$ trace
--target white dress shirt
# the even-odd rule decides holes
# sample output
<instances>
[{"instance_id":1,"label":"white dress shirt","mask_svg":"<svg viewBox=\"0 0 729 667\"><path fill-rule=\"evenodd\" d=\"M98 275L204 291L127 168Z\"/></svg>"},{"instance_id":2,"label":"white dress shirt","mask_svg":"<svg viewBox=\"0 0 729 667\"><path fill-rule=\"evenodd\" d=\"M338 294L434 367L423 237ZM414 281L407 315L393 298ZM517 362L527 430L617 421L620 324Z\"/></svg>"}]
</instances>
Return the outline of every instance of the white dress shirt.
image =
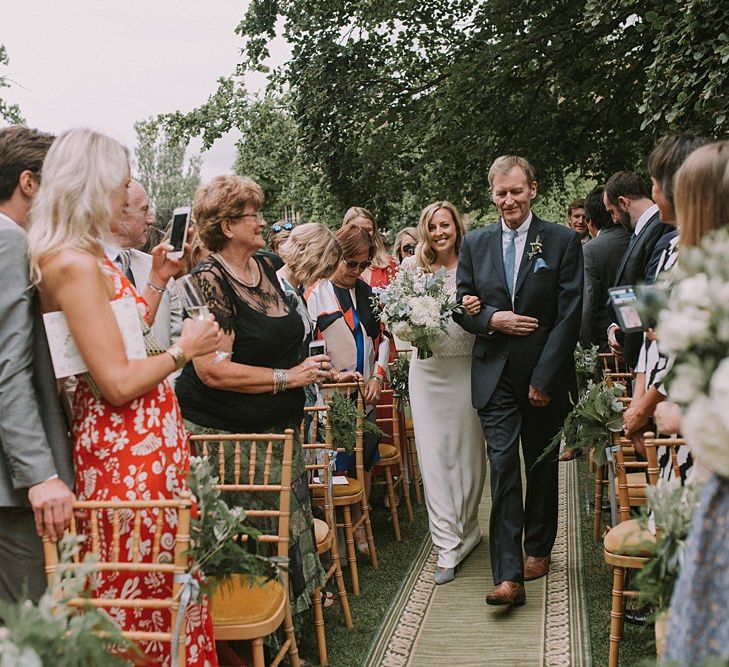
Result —
<instances>
[{"instance_id":1,"label":"white dress shirt","mask_svg":"<svg viewBox=\"0 0 729 667\"><path fill-rule=\"evenodd\" d=\"M515 259L513 279L513 285L515 290L519 269L525 248L529 228L533 217L531 211L526 219L517 230L517 235L515 239ZM510 233L512 230L506 225L502 218L501 222L502 230L502 258L505 257L506 250L510 242ZM513 294L512 296L512 304L513 302Z\"/></svg>"},{"instance_id":2,"label":"white dress shirt","mask_svg":"<svg viewBox=\"0 0 729 667\"><path fill-rule=\"evenodd\" d=\"M643 230L648 222L658 210L658 205L654 204L644 211L638 219L633 232L636 237L640 235Z\"/></svg>"}]
</instances>

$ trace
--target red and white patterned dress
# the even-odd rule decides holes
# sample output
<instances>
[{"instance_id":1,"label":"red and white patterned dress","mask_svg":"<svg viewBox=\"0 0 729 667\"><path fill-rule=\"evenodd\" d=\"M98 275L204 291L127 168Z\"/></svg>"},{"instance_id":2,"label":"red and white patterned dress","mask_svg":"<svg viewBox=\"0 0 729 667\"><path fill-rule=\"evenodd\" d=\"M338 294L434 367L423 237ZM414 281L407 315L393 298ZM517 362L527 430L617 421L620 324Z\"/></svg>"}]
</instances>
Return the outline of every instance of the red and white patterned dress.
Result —
<instances>
[{"instance_id":1,"label":"red and white patterned dress","mask_svg":"<svg viewBox=\"0 0 729 667\"><path fill-rule=\"evenodd\" d=\"M76 493L79 500L146 500L174 498L185 488L185 481L189 468L189 454L179 406L173 390L166 380L144 394L117 408L104 399L95 397L86 377L81 376L75 393L73 411L74 460L76 473ZM130 573L97 573L94 582L100 596L129 598L167 596L171 588L171 576L163 573ZM186 642L187 664L204 667L217 665L211 618L204 603L188 607L186 618ZM111 609L111 617L125 630L150 631L166 631L170 626L169 610ZM103 266L111 275L116 290L113 299L134 298L141 312L148 318L148 306L127 279L107 260ZM162 557L172 562L175 514L165 513L160 541ZM141 647L154 664L170 665L170 644L166 642L145 642ZM149 513L142 521L140 547L142 553L151 552L156 528L156 514ZM133 525L122 517L120 545L131 555L133 540ZM101 550L111 550L112 526L100 526Z\"/></svg>"}]
</instances>

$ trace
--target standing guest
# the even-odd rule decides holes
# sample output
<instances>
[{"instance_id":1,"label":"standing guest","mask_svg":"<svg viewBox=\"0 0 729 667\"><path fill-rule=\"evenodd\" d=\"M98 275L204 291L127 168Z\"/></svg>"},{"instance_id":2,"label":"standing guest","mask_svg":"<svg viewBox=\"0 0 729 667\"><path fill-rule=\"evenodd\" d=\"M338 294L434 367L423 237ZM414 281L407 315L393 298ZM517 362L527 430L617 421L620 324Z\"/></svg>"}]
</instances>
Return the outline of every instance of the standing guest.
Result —
<instances>
[{"instance_id":1,"label":"standing guest","mask_svg":"<svg viewBox=\"0 0 729 667\"><path fill-rule=\"evenodd\" d=\"M489 534L495 587L485 600L490 605L522 605L526 598L523 582L547 575L557 528L558 494L558 464L550 456L536 463L571 409L570 394L577 390L573 355L579 332L583 285L582 248L577 234L564 226L542 221L530 209L538 190L533 168L526 159L515 156L501 156L492 163L488 176L493 201L501 215L500 223L473 232L465 237L459 256L457 279L459 300L471 295L478 297L482 308L477 315L461 314L454 317L463 328L475 335L471 380L473 405L481 418L490 462L492 505ZM523 504L519 442L522 448L527 481L526 498ZM524 563L522 547L527 557Z\"/></svg>"},{"instance_id":2,"label":"standing guest","mask_svg":"<svg viewBox=\"0 0 729 667\"><path fill-rule=\"evenodd\" d=\"M166 377L188 359L215 351L220 332L211 317L203 321L187 320L178 343L161 354L142 359L128 359L110 301L133 298L146 319L153 320L162 294L148 287L140 294L103 252L102 239L117 233L130 182L129 159L126 149L108 137L84 128L64 132L52 145L43 166L43 182L32 206L28 246L32 279L38 284L43 311L62 311L78 349L89 370L78 378L73 408L73 448L78 499L96 501L171 499L185 489L189 455L179 407ZM194 605L186 617L187 664L216 664L211 619L204 604ZM98 574L98 595L142 593L150 598L172 588L171 578L161 583L132 572L112 572ZM153 631L170 623L168 610L113 610L110 615L124 630ZM149 280L164 285L181 263L165 257L170 245L156 247ZM120 544L131 553L133 531L140 530L142 543L156 539L155 520L150 514L138 529L122 525ZM146 656L169 666L170 644L151 641L142 643ZM171 558L174 527L165 515L161 528L162 558ZM111 551L113 526L107 523L100 527L102 549Z\"/></svg>"},{"instance_id":3,"label":"standing guest","mask_svg":"<svg viewBox=\"0 0 729 667\"><path fill-rule=\"evenodd\" d=\"M399 231L395 238L392 253L398 264L401 264L405 258L414 256L419 239L418 229L415 227L405 227Z\"/></svg>"},{"instance_id":4,"label":"standing guest","mask_svg":"<svg viewBox=\"0 0 729 667\"><path fill-rule=\"evenodd\" d=\"M364 384L364 399L367 417L373 421L375 417L374 408L387 381L390 343L382 325L374 315L371 304L372 289L360 276L369 267L374 251L374 241L366 231L353 223L339 229L335 235L342 249L342 258L330 279L320 281L307 296L308 311L316 325L315 338L325 340L333 368L342 373L355 371L362 376ZM379 458L379 439L367 433L364 444L365 496L369 496L371 476L370 470ZM354 456L339 453L336 460L337 470L353 470L355 466ZM355 534L356 546L360 552L369 554L364 527L360 526ZM353 506L353 520L358 519L360 510Z\"/></svg>"},{"instance_id":5,"label":"standing guest","mask_svg":"<svg viewBox=\"0 0 729 667\"><path fill-rule=\"evenodd\" d=\"M164 235L162 230L155 226L151 226L147 233L147 239L143 246L139 249L144 253L151 254L152 249L161 243L162 243Z\"/></svg>"},{"instance_id":6,"label":"standing guest","mask_svg":"<svg viewBox=\"0 0 729 667\"><path fill-rule=\"evenodd\" d=\"M629 244L618 266L614 286L634 285L648 281L655 273L656 265L651 260L656 244L661 237L672 231L672 227L661 222L658 206L650 199L649 193L640 176L633 172L622 171L612 175L605 185L603 201L615 224L621 224L632 233ZM636 368L642 337L641 333L623 334L614 318L608 329L608 341L612 350L616 353L623 355L625 361L630 368Z\"/></svg>"},{"instance_id":7,"label":"standing guest","mask_svg":"<svg viewBox=\"0 0 729 667\"><path fill-rule=\"evenodd\" d=\"M384 239L379 231L374 217L366 208L354 206L347 210L343 219L341 227L343 228L350 224L358 226L365 230L371 237L374 245L374 250L370 264L361 275L361 279L371 287L382 287L388 285L392 278L396 274L398 265L394 258L387 253Z\"/></svg>"},{"instance_id":8,"label":"standing guest","mask_svg":"<svg viewBox=\"0 0 729 667\"><path fill-rule=\"evenodd\" d=\"M683 562L671 601L664 648L664 659L679 664L725 664L729 657L729 618L720 610L729 608L729 482L729 442L711 446L711 452L706 452L689 442L696 456L713 474L706 484L687 539ZM681 248L699 246L702 239L709 231L729 226L729 142L722 141L698 149L688 157L676 175L675 184L675 204Z\"/></svg>"},{"instance_id":9,"label":"standing guest","mask_svg":"<svg viewBox=\"0 0 729 667\"><path fill-rule=\"evenodd\" d=\"M283 243L287 240L295 226L295 224L288 221L280 220L270 226L268 237L268 247L273 254L279 255L279 249Z\"/></svg>"},{"instance_id":10,"label":"standing guest","mask_svg":"<svg viewBox=\"0 0 729 667\"><path fill-rule=\"evenodd\" d=\"M145 189L139 182L132 180L129 185L126 204L123 209L118 232L112 234L109 241L104 243L105 255L120 268L133 285L138 286L149 285L152 289L159 288L161 296L152 328L152 333L163 348L167 348L178 340L182 329L182 308L171 278L167 285L155 285L149 278L153 263L153 256L140 250L146 243L153 220L149 212L148 198Z\"/></svg>"},{"instance_id":11,"label":"standing guest","mask_svg":"<svg viewBox=\"0 0 729 667\"><path fill-rule=\"evenodd\" d=\"M256 253L264 246L263 232L265 225L260 213L264 197L260 186L251 179L235 175L216 176L197 190L193 210L200 239L212 253L196 266L191 273L207 300L210 309L223 331L222 350L233 353L229 358L216 362L212 354L187 364L175 385L187 429L194 434L231 433L280 433L291 427L295 434L292 480L289 562L292 610L297 614L311 606L311 596L315 589L324 586L324 574L317 555L307 477L298 428L303 417L304 386L326 380L331 367L328 356L301 357L306 327L295 306L286 297L270 259ZM281 477L280 466L272 471L271 484ZM261 509L270 509L270 498L260 498ZM264 468L265 449L259 448L259 465Z\"/></svg>"},{"instance_id":12,"label":"standing guest","mask_svg":"<svg viewBox=\"0 0 729 667\"><path fill-rule=\"evenodd\" d=\"M40 536L47 536L54 541L60 538L70 522L74 497L72 492L73 476L71 449L59 400L43 327L29 279L25 230L32 201L38 189L43 160L53 140L53 136L23 127L11 127L0 130L0 312L0 599L14 602L26 595L36 603L46 589L46 581Z\"/></svg>"},{"instance_id":13,"label":"standing guest","mask_svg":"<svg viewBox=\"0 0 729 667\"><path fill-rule=\"evenodd\" d=\"M478 414L471 404L471 385L470 374L474 336L451 321L434 342L432 358L420 360L414 352L409 373L410 399L418 458L423 480L431 537L438 551L438 560L434 576L435 584L444 584L453 580L456 568L483 538L478 521L478 511L486 475L485 444ZM459 212L449 201L437 201L426 207L421 214L418 229L422 241L414 258L406 258L400 269L414 271L417 267L428 273L446 269L446 285L455 300L458 254L466 231ZM476 314L480 308L479 301L471 296L475 306L471 314Z\"/></svg>"},{"instance_id":14,"label":"standing guest","mask_svg":"<svg viewBox=\"0 0 729 667\"><path fill-rule=\"evenodd\" d=\"M612 320L612 314L608 307L608 289L615 284L617 268L630 240L630 232L622 226L614 223L603 202L604 187L598 186L589 193L585 201L585 218L592 237L590 245L583 245L585 282L580 340L584 347L598 345L600 352L609 352L607 330Z\"/></svg>"},{"instance_id":15,"label":"standing guest","mask_svg":"<svg viewBox=\"0 0 729 667\"><path fill-rule=\"evenodd\" d=\"M586 222L585 207L585 203L584 199L576 199L568 206L568 225L579 235L583 247L590 239L590 233Z\"/></svg>"},{"instance_id":16,"label":"standing guest","mask_svg":"<svg viewBox=\"0 0 729 667\"><path fill-rule=\"evenodd\" d=\"M630 437L639 453L644 454L643 431L648 425L658 404L666 399L666 394L662 384L668 365L668 358L659 352L659 344L652 330L644 333L637 366L631 404L624 414L624 427L626 436ZM652 183L652 197L659 207L661 221L673 226L677 223L674 207L673 184L675 175L688 156L696 149L707 143L705 139L684 135L670 135L660 139L649 158L649 167ZM678 262L679 239L677 230L661 238L655 249L666 239L671 238L659 257L656 277L670 280L670 272ZM661 447L659 453L661 476L671 478L673 470L668 449ZM687 448L681 448L678 453L681 472L684 482L692 461Z\"/></svg>"}]
</instances>

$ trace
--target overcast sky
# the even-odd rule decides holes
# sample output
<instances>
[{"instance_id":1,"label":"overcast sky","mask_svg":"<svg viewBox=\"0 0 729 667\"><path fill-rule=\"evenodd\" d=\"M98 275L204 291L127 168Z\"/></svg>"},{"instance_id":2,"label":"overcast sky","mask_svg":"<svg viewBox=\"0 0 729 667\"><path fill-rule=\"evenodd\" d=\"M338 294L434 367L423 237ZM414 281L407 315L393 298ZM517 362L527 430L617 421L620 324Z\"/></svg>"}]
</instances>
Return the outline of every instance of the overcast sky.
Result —
<instances>
[{"instance_id":1,"label":"overcast sky","mask_svg":"<svg viewBox=\"0 0 729 667\"><path fill-rule=\"evenodd\" d=\"M241 39L233 33L248 5L248 0L129 0L120 3L106 0L37 0L28 4L0 0L0 42L6 46L10 62L7 75L15 85L0 92L6 101L18 103L29 126L56 133L73 126L89 126L112 135L133 150L135 142L134 122L156 114L178 110L186 112L204 102L215 89L218 76L231 74L240 58ZM230 171L235 157L234 136L221 139L204 155L203 178ZM245 82L252 93L264 86L263 76L253 74ZM285 59L285 48L279 48L278 61Z\"/></svg>"}]
</instances>

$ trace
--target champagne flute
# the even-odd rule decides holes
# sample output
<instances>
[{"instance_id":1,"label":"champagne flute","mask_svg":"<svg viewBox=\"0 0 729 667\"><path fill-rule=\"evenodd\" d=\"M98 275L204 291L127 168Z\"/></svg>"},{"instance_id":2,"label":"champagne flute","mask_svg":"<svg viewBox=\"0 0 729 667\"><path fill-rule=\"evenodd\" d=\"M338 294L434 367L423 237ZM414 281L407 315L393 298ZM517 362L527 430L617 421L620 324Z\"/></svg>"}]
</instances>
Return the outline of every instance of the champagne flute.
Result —
<instances>
[{"instance_id":1,"label":"champagne flute","mask_svg":"<svg viewBox=\"0 0 729 667\"><path fill-rule=\"evenodd\" d=\"M209 313L209 309L207 303L198 286L196 280L189 274L175 280L175 286L179 297L185 311L192 319L201 320L205 319ZM222 351L218 346L213 359L214 364L231 356L229 352Z\"/></svg>"}]
</instances>

